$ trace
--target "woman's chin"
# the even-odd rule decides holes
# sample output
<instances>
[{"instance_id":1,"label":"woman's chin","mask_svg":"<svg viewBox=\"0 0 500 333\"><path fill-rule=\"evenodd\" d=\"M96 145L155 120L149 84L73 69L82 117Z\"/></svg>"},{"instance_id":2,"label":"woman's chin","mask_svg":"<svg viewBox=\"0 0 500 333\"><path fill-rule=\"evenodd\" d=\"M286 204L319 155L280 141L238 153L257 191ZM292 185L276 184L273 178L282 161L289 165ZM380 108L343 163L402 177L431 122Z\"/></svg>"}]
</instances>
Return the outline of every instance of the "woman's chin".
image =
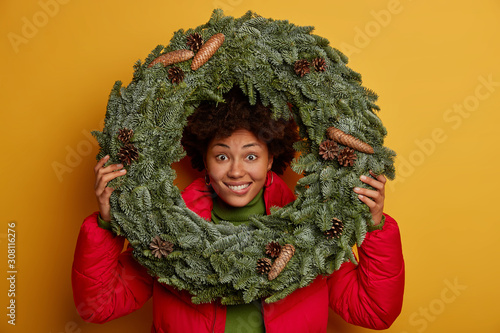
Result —
<instances>
[{"instance_id":1,"label":"woman's chin","mask_svg":"<svg viewBox=\"0 0 500 333\"><path fill-rule=\"evenodd\" d=\"M247 205L251 200L253 198L239 197L235 197L233 196L229 197L225 196L227 197L221 197L221 198L224 202L230 206L235 207L243 207Z\"/></svg>"}]
</instances>

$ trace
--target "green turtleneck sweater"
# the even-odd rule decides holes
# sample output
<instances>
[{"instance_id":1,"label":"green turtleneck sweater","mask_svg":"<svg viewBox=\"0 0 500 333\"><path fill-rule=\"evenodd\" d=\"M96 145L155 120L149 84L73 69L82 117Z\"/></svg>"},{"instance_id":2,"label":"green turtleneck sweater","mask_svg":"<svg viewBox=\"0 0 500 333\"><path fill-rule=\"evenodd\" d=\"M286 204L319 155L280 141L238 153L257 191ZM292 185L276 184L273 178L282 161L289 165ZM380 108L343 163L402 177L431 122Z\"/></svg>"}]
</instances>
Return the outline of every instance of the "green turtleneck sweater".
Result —
<instances>
[{"instance_id":1,"label":"green turtleneck sweater","mask_svg":"<svg viewBox=\"0 0 500 333\"><path fill-rule=\"evenodd\" d=\"M211 216L213 222L218 223L223 220L230 222L235 225L239 225L244 224L249 222L249 217L252 215L265 215L266 211L265 204L263 196L263 188L246 206L242 207L234 207L227 204L217 196L213 202L213 207Z\"/></svg>"},{"instance_id":2,"label":"green turtleneck sweater","mask_svg":"<svg viewBox=\"0 0 500 333\"><path fill-rule=\"evenodd\" d=\"M255 301L248 304L227 306L227 312L225 332L232 333L237 332L260 333L266 332L263 321L260 301ZM248 203L245 207L233 207L228 205L219 198L214 199L212 214L212 221L218 223L221 221L228 221L236 225L248 223L250 215L266 215L265 203L263 197L263 190L261 190L252 201Z\"/></svg>"}]
</instances>

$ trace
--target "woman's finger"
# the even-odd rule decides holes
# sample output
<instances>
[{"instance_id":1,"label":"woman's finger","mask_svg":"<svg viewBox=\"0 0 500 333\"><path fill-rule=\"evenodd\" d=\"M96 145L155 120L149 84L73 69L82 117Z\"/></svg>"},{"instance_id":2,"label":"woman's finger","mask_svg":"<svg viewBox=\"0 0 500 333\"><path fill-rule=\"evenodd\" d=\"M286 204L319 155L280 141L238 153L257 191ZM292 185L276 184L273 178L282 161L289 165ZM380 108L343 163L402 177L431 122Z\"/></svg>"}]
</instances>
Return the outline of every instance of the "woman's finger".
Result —
<instances>
[{"instance_id":1,"label":"woman's finger","mask_svg":"<svg viewBox=\"0 0 500 333\"><path fill-rule=\"evenodd\" d=\"M101 168L97 170L96 175L98 177L111 173L115 171L123 168L123 164L112 164L106 167L101 167Z\"/></svg>"},{"instance_id":2,"label":"woman's finger","mask_svg":"<svg viewBox=\"0 0 500 333\"><path fill-rule=\"evenodd\" d=\"M378 191L368 189L357 187L355 187L353 191L359 195L362 195L376 202L380 202L382 198L383 200L381 193Z\"/></svg>"},{"instance_id":3,"label":"woman's finger","mask_svg":"<svg viewBox=\"0 0 500 333\"><path fill-rule=\"evenodd\" d=\"M100 183L102 178L108 176L106 175L111 174L114 172L123 168L123 164L113 164L106 167L102 167L96 171L95 186L96 189L98 187Z\"/></svg>"},{"instance_id":4,"label":"woman's finger","mask_svg":"<svg viewBox=\"0 0 500 333\"><path fill-rule=\"evenodd\" d=\"M98 196L107 188L107 184L112 180L118 177L125 175L127 171L126 169L120 169L122 170L118 170L107 173L101 176L97 179L96 180L96 184L95 191Z\"/></svg>"},{"instance_id":5,"label":"woman's finger","mask_svg":"<svg viewBox=\"0 0 500 333\"><path fill-rule=\"evenodd\" d=\"M371 170L368 171L373 178L368 177L364 175L360 176L360 180L364 183L369 185L375 189L375 190L358 187L354 188L354 192L358 194L358 199L364 203L369 207L371 215L373 220L376 225L380 223L382 217L385 198L385 187L386 179L384 175L377 175Z\"/></svg>"},{"instance_id":6,"label":"woman's finger","mask_svg":"<svg viewBox=\"0 0 500 333\"><path fill-rule=\"evenodd\" d=\"M380 182L384 184L388 181L387 180L386 178L383 174L377 175L371 170L369 170L370 175Z\"/></svg>"},{"instance_id":7,"label":"woman's finger","mask_svg":"<svg viewBox=\"0 0 500 333\"><path fill-rule=\"evenodd\" d=\"M361 177L360 175L360 180L364 183L369 185L378 190L381 190L384 186L384 184L376 179L363 175Z\"/></svg>"},{"instance_id":8,"label":"woman's finger","mask_svg":"<svg viewBox=\"0 0 500 333\"><path fill-rule=\"evenodd\" d=\"M94 168L94 171L97 175L98 170L102 168L109 159L110 157L111 156L107 155L98 161Z\"/></svg>"},{"instance_id":9,"label":"woman's finger","mask_svg":"<svg viewBox=\"0 0 500 333\"><path fill-rule=\"evenodd\" d=\"M377 205L377 203L368 197L361 194L358 194L358 199L367 205L370 209L370 211L376 207Z\"/></svg>"}]
</instances>

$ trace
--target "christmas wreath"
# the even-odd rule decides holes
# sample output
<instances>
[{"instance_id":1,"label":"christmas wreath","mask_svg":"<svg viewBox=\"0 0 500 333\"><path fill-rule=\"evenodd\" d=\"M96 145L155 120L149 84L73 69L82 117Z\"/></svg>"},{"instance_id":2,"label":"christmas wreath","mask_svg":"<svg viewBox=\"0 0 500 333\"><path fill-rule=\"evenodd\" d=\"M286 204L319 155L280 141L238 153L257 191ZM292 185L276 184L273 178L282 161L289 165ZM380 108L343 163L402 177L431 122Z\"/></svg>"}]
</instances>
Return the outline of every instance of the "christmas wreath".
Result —
<instances>
[{"instance_id":1,"label":"christmas wreath","mask_svg":"<svg viewBox=\"0 0 500 333\"><path fill-rule=\"evenodd\" d=\"M346 261L357 262L351 250L355 244L360 245L373 223L368 208L358 200L353 188L366 186L358 178L370 170L394 178L394 152L382 145L386 131L377 115L376 94L361 85L361 76L347 66L347 57L329 45L329 40L311 33L314 28L297 26L286 21L267 19L250 12L236 19L215 9L209 22L194 29L176 31L168 46L157 46L146 59L135 64L133 78L127 88L117 81L110 94L103 132L93 132L101 147L98 159L108 154L112 157L108 163L124 163L128 174L114 180L108 185L116 189L111 196L112 229L115 233L126 236L133 248L134 257L160 282L191 293L193 303L209 302L219 298L223 304L247 303L260 298L272 303L311 283L318 275L330 274ZM303 176L294 187L297 199L287 206L274 209L269 216L252 217L249 225L237 226L227 223L214 224L203 219L187 208L174 181L176 174L171 165L186 156L180 141L187 118L202 101L224 102L222 96L236 84L254 105L259 97L263 104L271 108L274 118L295 117L302 140L294 146L301 155L292 162L292 169Z\"/></svg>"}]
</instances>

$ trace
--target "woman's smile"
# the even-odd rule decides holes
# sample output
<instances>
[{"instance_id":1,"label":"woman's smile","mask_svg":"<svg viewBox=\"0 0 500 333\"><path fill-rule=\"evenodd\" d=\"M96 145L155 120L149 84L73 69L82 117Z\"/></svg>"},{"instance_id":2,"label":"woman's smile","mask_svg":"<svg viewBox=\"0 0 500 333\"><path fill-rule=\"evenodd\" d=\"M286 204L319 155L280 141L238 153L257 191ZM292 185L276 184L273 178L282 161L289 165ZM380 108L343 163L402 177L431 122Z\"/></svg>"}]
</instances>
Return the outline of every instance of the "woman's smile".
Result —
<instances>
[{"instance_id":1,"label":"woman's smile","mask_svg":"<svg viewBox=\"0 0 500 333\"><path fill-rule=\"evenodd\" d=\"M227 187L231 190L237 193L242 194L242 192L247 192L244 190L246 190L250 187L251 183L247 183L247 184L238 185L234 185L226 184Z\"/></svg>"}]
</instances>

